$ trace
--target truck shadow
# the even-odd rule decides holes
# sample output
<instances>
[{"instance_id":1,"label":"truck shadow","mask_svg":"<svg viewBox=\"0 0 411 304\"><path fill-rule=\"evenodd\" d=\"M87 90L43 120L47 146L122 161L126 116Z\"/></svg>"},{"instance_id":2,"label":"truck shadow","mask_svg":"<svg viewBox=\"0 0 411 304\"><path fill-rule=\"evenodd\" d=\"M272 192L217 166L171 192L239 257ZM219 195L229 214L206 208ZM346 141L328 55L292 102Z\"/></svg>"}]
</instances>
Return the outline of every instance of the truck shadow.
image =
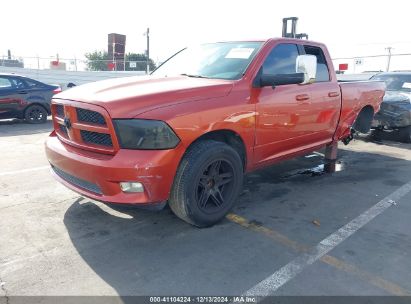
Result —
<instances>
[{"instance_id":1,"label":"truck shadow","mask_svg":"<svg viewBox=\"0 0 411 304\"><path fill-rule=\"evenodd\" d=\"M16 136L25 135L37 134L41 133L50 132L53 130L53 125L50 116L46 122L41 124L31 124L27 123L23 120L19 119L0 120L0 137Z\"/></svg>"},{"instance_id":2,"label":"truck shadow","mask_svg":"<svg viewBox=\"0 0 411 304\"><path fill-rule=\"evenodd\" d=\"M84 261L127 302L134 300L125 297L131 295L218 295L237 294L252 286L244 269L245 265L259 264L260 259L267 259L267 255L275 257L281 262L282 250L267 250L263 237L245 230L226 219L212 227L204 229L195 228L176 218L168 208L155 212L128 207L116 206L111 207L85 199L77 199L65 213L64 222L73 244ZM374 194L369 192L370 188L386 187L388 194L411 179L411 162L402 159L376 154L354 152L341 150L339 159L346 168L337 173L325 174L316 168L322 164L322 158L312 155L289 161L247 175L244 190L233 212L240 213L257 223L263 220L255 214L273 214L273 222L280 227L294 225L301 229L316 229L303 216L308 213L332 212L333 222L332 227L322 226L320 231L326 235L334 231L378 201ZM296 191L306 198L303 204L297 203L289 196ZM339 216L337 211L342 208L349 213L350 220L346 214ZM355 192L355 200L350 199L343 193ZM332 196L345 197L343 203ZM325 198L324 193L328 193L331 198ZM334 194L340 188L341 193Z\"/></svg>"}]
</instances>

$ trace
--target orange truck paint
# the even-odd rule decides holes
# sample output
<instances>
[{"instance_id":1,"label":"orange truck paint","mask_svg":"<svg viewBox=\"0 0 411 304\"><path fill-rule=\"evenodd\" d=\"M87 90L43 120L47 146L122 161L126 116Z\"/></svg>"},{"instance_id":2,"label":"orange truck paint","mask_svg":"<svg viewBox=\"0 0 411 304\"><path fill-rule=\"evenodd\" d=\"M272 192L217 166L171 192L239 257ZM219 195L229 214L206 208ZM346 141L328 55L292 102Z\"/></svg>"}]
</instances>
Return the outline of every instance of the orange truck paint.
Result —
<instances>
[{"instance_id":1,"label":"orange truck paint","mask_svg":"<svg viewBox=\"0 0 411 304\"><path fill-rule=\"evenodd\" d=\"M78 179L76 183L55 173L55 177L70 189L99 201L140 205L164 202L168 199L179 163L190 145L204 135L213 131L228 130L238 135L244 143L246 155L246 172L316 150L350 135L350 129L361 109L370 105L377 113L384 94L384 83L378 82L338 83L328 51L323 44L302 40L281 38L266 40L240 80L231 80L189 78L182 76L162 78L141 76L107 80L73 88L56 96L52 103L52 112L55 131L51 133L46 143L46 152L51 165ZM330 81L303 85L281 85L274 89L270 87L254 88L252 83L269 52L280 43L302 44L319 47L323 50L330 73ZM174 149L162 150L121 150L112 120L128 118L158 120L166 122L181 140ZM80 135L81 130L106 134L111 137L112 146L108 148L82 142ZM76 107L100 113L107 123L104 127L78 122ZM144 185L144 193L123 193L118 183L123 181L138 181ZM65 109L65 115L71 119L73 128L66 134L61 132L60 126L64 123L64 117L59 117L56 111L59 105ZM80 180L99 186L101 193L95 193L75 184Z\"/></svg>"}]
</instances>

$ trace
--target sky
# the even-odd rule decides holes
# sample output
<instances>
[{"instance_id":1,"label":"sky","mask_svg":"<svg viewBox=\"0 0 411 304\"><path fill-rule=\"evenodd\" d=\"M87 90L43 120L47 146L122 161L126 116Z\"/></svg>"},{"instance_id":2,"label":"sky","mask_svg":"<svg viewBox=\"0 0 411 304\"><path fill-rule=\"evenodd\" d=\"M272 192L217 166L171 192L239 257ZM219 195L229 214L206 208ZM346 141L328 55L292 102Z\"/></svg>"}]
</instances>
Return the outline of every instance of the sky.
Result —
<instances>
[{"instance_id":1,"label":"sky","mask_svg":"<svg viewBox=\"0 0 411 304\"><path fill-rule=\"evenodd\" d=\"M226 40L257 39L281 36L282 17L295 16L299 18L297 31L307 33L311 40L326 43L333 58L357 57L385 54L388 46L393 47L392 53L411 53L411 35L409 35L411 2L406 0L374 1L293 0L289 1L247 0L148 0L144 1L132 0L101 1L73 0L68 1L56 0L2 1L0 24L1 31L0 48L0 56L6 55L9 48L16 57L43 57L48 58L59 54L60 58L83 58L86 52L107 49L107 33L119 33L127 36L126 52L143 53L146 48L146 38L143 34L148 26L150 30L150 55L156 62L163 61L175 52L188 45L204 42L210 42ZM364 58L361 65L356 66L357 71L385 67L387 58ZM411 69L411 56L392 57L392 69ZM354 68L353 60L343 59L334 63L349 63L350 69Z\"/></svg>"}]
</instances>

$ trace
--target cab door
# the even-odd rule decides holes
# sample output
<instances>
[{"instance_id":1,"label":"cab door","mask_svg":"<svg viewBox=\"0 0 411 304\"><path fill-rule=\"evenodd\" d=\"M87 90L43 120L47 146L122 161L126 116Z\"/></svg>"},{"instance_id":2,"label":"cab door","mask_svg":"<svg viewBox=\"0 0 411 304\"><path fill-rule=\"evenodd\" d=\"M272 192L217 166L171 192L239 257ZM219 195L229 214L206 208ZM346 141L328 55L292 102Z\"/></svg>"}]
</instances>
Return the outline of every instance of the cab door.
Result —
<instances>
[{"instance_id":1,"label":"cab door","mask_svg":"<svg viewBox=\"0 0 411 304\"><path fill-rule=\"evenodd\" d=\"M317 56L317 74L315 83L306 85L296 84L278 85L274 87L253 88L253 94L256 98L256 133L255 158L256 162L260 163L304 150L308 150L317 146L325 144L331 141L338 121L340 106L340 96L338 82L331 81L324 55L319 47L312 47L286 43L280 43L273 47L262 65L260 73L272 75L291 74L296 74L296 60L299 55L308 54Z\"/></svg>"},{"instance_id":2,"label":"cab door","mask_svg":"<svg viewBox=\"0 0 411 304\"><path fill-rule=\"evenodd\" d=\"M310 132L308 138L309 142L321 144L321 143L331 141L337 126L341 107L341 97L340 88L337 82L332 80L330 73L330 69L327 64L326 58L321 48L317 46L309 45L303 45L301 48L305 54L316 56L317 60L317 69L315 82L309 85L310 93L309 107L307 109L307 121L309 122L306 126L307 130Z\"/></svg>"},{"instance_id":3,"label":"cab door","mask_svg":"<svg viewBox=\"0 0 411 304\"><path fill-rule=\"evenodd\" d=\"M278 85L273 88L271 87L254 88L252 93L256 98L256 124L255 157L256 163L261 163L288 153L301 147L306 143L306 139L312 131L309 126L313 127L310 109L311 90L309 85L288 84L286 85ZM296 44L283 43L275 46L267 56L261 68L260 72L264 74L276 75L283 74L292 74L296 73L296 60L299 54L298 48Z\"/></svg>"}]
</instances>

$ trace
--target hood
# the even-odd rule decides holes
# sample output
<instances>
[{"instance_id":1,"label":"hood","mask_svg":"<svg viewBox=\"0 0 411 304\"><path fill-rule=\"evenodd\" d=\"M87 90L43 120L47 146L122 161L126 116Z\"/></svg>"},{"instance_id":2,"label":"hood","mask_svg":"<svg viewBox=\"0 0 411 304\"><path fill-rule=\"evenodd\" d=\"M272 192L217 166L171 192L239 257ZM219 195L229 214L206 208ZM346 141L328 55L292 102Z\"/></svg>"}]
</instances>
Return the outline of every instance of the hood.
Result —
<instances>
[{"instance_id":1,"label":"hood","mask_svg":"<svg viewBox=\"0 0 411 304\"><path fill-rule=\"evenodd\" d=\"M198 100L220 97L228 95L233 86L233 82L228 80L197 78L192 78L184 76L156 78L149 76L135 76L129 77L112 79L95 82L75 87L54 96L54 99L64 99L95 104L104 107L109 113L112 118L132 118L144 112L158 108L180 103Z\"/></svg>"}]
</instances>

